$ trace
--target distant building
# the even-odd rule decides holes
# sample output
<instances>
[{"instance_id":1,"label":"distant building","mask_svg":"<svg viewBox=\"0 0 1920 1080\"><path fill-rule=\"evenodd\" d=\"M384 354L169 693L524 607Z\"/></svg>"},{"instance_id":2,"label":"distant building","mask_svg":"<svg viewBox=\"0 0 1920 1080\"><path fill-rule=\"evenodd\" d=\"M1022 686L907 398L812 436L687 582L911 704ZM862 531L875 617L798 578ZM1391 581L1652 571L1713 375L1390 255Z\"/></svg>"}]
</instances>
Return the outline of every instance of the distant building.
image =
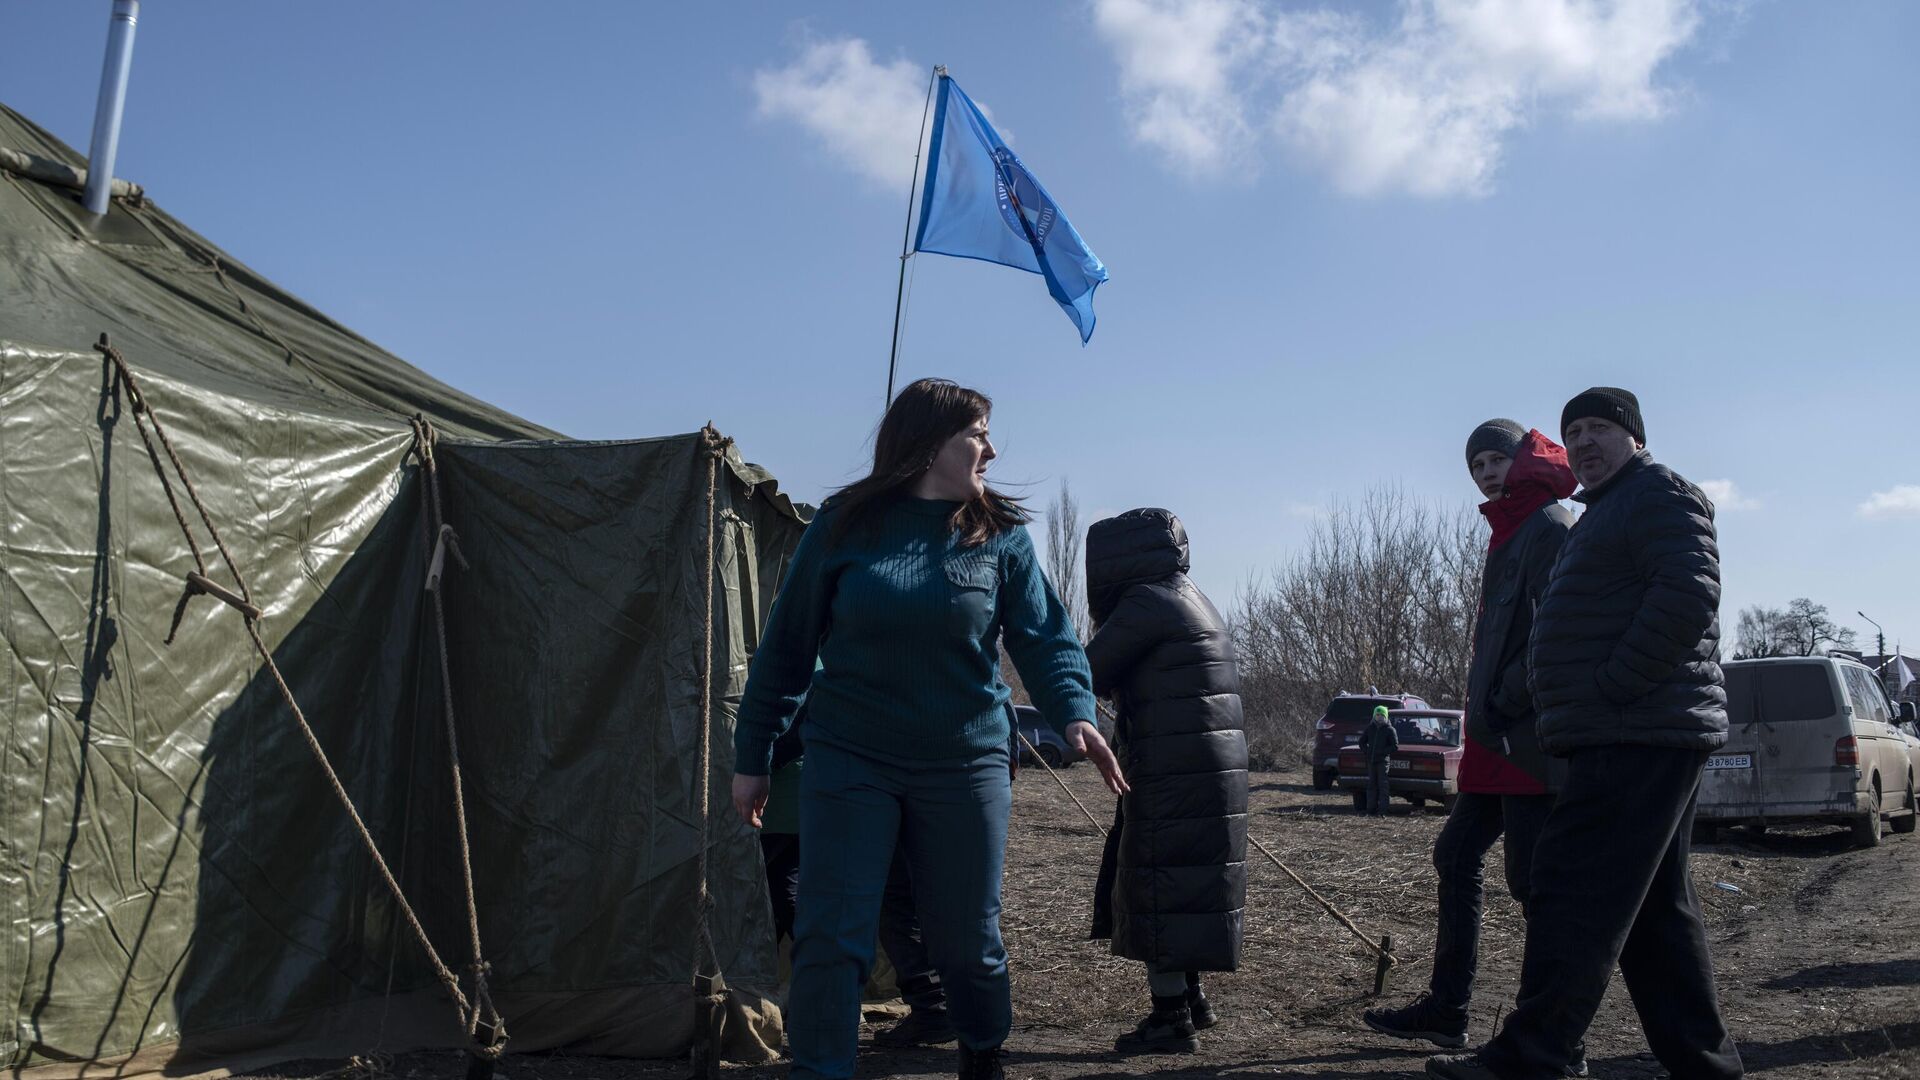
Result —
<instances>
[{"instance_id":1,"label":"distant building","mask_svg":"<svg viewBox=\"0 0 1920 1080\"><path fill-rule=\"evenodd\" d=\"M1901 653L1889 654L1869 654L1836 650L1835 655L1846 655L1859 661L1879 674L1890 696L1896 701L1910 701L1920 705L1920 658Z\"/></svg>"}]
</instances>

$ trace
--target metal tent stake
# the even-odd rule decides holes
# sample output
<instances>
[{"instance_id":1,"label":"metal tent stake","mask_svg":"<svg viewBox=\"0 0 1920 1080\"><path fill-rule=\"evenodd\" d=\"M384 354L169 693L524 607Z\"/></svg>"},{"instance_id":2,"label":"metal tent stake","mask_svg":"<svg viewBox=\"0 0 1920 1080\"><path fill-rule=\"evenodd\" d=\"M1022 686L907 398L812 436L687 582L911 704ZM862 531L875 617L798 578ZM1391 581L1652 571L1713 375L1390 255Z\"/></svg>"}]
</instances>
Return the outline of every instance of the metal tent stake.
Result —
<instances>
[{"instance_id":1,"label":"metal tent stake","mask_svg":"<svg viewBox=\"0 0 1920 1080\"><path fill-rule=\"evenodd\" d=\"M1391 934L1384 934L1381 938L1376 959L1373 996L1378 997L1385 995L1390 971L1395 962L1392 955L1393 941Z\"/></svg>"},{"instance_id":2,"label":"metal tent stake","mask_svg":"<svg viewBox=\"0 0 1920 1080\"><path fill-rule=\"evenodd\" d=\"M478 1023L473 1039L473 1045L468 1051L469 1060L465 1080L492 1080L495 1073L497 1057L483 1052L481 1048L493 1045L497 1032L496 1026L483 1018Z\"/></svg>"}]
</instances>

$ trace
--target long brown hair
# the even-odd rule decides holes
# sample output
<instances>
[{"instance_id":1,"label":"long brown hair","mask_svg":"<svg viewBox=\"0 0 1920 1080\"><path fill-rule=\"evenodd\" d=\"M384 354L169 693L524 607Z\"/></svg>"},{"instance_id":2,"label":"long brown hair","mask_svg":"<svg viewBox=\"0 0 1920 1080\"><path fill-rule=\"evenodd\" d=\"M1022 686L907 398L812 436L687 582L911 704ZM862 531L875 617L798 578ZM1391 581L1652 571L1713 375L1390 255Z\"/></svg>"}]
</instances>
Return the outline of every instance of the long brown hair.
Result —
<instances>
[{"instance_id":1,"label":"long brown hair","mask_svg":"<svg viewBox=\"0 0 1920 1080\"><path fill-rule=\"evenodd\" d=\"M992 401L985 395L945 379L927 378L913 382L902 390L889 407L876 435L873 468L868 476L838 491L827 502L836 511L830 535L836 542L858 523L869 520L871 514L905 494L907 488L927 473L946 441L991 416ZM960 533L963 546L974 546L1032 519L1019 500L988 487L980 497L961 503L948 524Z\"/></svg>"}]
</instances>

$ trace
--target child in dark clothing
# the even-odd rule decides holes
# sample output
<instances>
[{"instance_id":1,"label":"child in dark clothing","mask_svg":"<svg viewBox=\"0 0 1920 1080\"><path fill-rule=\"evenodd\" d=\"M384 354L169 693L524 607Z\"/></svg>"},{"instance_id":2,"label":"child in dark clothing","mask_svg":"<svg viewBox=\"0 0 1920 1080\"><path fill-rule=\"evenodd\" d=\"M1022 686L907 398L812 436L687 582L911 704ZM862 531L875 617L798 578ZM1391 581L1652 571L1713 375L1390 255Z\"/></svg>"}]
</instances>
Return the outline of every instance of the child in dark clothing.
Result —
<instances>
[{"instance_id":1,"label":"child in dark clothing","mask_svg":"<svg viewBox=\"0 0 1920 1080\"><path fill-rule=\"evenodd\" d=\"M1366 761L1367 777L1365 792L1365 809L1368 816L1380 816L1386 812L1389 800L1388 773L1391 754L1399 748L1398 736L1389 718L1389 709L1385 705L1375 707L1372 717L1360 736L1360 745Z\"/></svg>"}]
</instances>

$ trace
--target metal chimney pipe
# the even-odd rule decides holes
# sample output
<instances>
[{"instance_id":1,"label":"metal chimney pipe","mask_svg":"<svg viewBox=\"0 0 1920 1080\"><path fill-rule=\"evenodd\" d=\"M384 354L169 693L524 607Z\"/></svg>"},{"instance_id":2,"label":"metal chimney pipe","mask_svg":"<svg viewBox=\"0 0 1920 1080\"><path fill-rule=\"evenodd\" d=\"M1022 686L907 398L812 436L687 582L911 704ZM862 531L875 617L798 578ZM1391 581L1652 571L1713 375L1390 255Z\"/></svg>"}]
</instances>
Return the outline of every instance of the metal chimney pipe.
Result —
<instances>
[{"instance_id":1,"label":"metal chimney pipe","mask_svg":"<svg viewBox=\"0 0 1920 1080\"><path fill-rule=\"evenodd\" d=\"M89 155L88 176L83 201L85 208L94 215L104 215L108 211L139 8L139 0L114 0Z\"/></svg>"}]
</instances>

